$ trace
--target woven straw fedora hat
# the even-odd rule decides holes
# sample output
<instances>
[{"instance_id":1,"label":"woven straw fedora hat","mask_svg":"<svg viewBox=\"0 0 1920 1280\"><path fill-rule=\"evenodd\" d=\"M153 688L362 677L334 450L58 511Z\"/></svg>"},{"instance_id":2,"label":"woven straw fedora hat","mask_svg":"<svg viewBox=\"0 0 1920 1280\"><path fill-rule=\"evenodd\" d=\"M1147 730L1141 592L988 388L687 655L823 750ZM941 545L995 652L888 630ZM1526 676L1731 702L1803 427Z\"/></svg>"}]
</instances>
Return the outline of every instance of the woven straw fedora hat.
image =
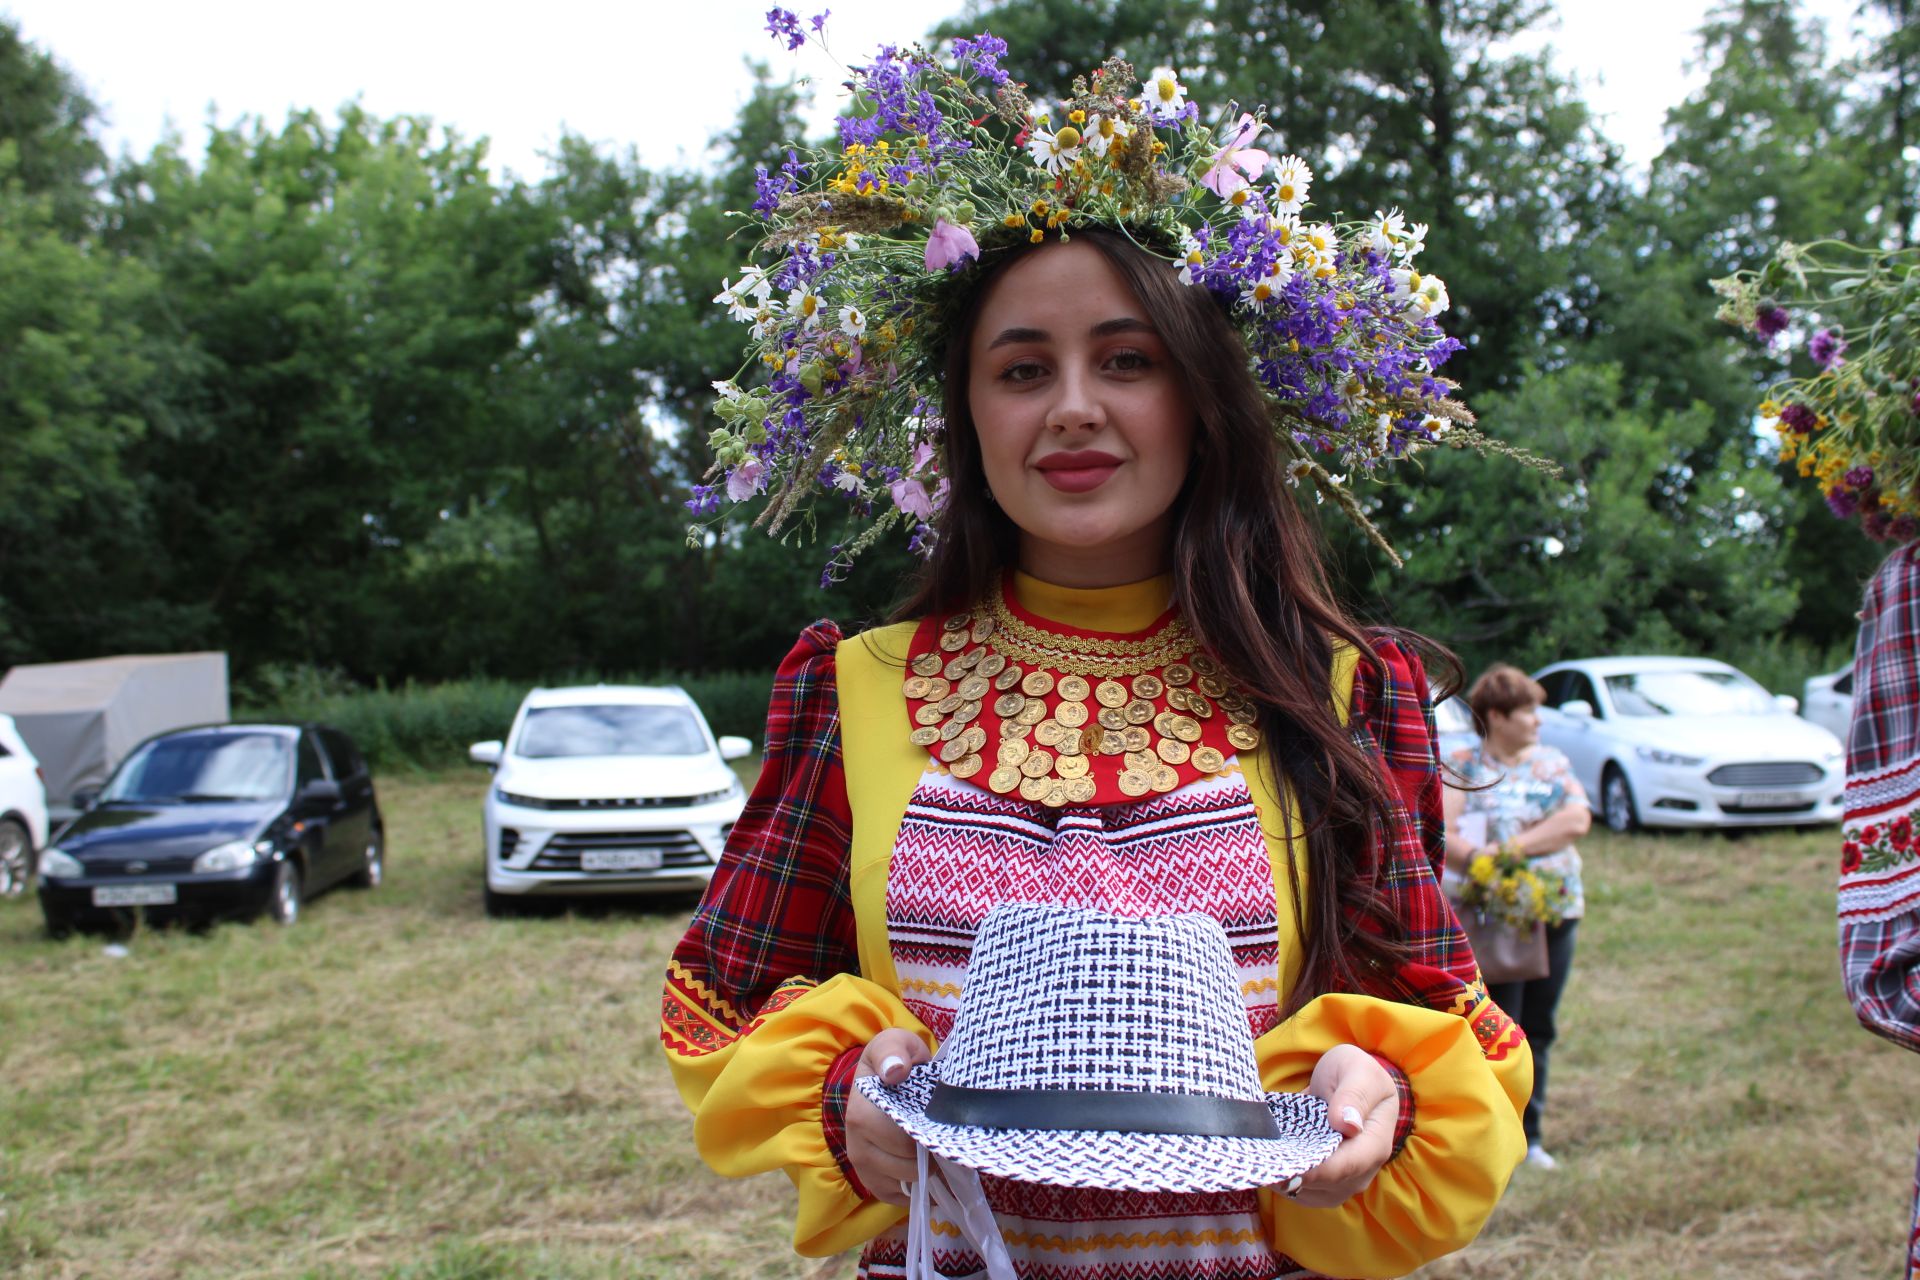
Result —
<instances>
[{"instance_id":1,"label":"woven straw fedora hat","mask_svg":"<svg viewBox=\"0 0 1920 1280\"><path fill-rule=\"evenodd\" d=\"M993 1176L1060 1186L1179 1193L1228 1191L1284 1182L1323 1161L1341 1142L1318 1097L1263 1092L1228 939L1216 920L1196 914L1141 919L1052 905L1008 904L993 908L978 931L954 1028L933 1061L916 1067L893 1088L872 1075L856 1081L864 1095L932 1153Z\"/></svg>"}]
</instances>

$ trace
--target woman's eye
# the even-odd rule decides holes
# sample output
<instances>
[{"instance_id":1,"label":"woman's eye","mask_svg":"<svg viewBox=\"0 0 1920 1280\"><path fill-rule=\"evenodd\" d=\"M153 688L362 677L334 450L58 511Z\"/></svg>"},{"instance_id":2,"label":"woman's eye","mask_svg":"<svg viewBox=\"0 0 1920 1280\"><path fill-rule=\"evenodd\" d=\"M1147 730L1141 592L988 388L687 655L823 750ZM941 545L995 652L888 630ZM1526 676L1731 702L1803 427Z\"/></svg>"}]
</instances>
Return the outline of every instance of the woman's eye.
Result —
<instances>
[{"instance_id":1,"label":"woman's eye","mask_svg":"<svg viewBox=\"0 0 1920 1280\"><path fill-rule=\"evenodd\" d=\"M1118 370L1124 372L1138 372L1151 367L1152 361L1145 353L1137 351L1121 351L1111 357L1109 363Z\"/></svg>"},{"instance_id":2,"label":"woman's eye","mask_svg":"<svg viewBox=\"0 0 1920 1280\"><path fill-rule=\"evenodd\" d=\"M1045 373L1044 366L1031 362L1021 362L1008 367L1000 375L1001 380L1009 382L1029 382Z\"/></svg>"}]
</instances>

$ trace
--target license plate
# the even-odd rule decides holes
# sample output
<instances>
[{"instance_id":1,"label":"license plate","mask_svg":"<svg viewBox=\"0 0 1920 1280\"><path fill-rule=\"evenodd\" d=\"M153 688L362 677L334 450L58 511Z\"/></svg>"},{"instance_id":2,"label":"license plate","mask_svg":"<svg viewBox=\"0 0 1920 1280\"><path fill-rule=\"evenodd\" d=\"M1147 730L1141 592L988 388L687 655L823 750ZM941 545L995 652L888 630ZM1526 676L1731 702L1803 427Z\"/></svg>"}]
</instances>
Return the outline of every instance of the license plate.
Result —
<instances>
[{"instance_id":1,"label":"license plate","mask_svg":"<svg viewBox=\"0 0 1920 1280\"><path fill-rule=\"evenodd\" d=\"M622 872L658 869L662 864L661 851L654 849L583 850L581 857L581 870L589 872Z\"/></svg>"},{"instance_id":2,"label":"license plate","mask_svg":"<svg viewBox=\"0 0 1920 1280\"><path fill-rule=\"evenodd\" d=\"M177 889L174 883L95 887L92 891L92 904L97 907L173 905L177 902Z\"/></svg>"},{"instance_id":3,"label":"license plate","mask_svg":"<svg viewBox=\"0 0 1920 1280\"><path fill-rule=\"evenodd\" d=\"M1741 807L1752 808L1786 807L1806 803L1806 798L1802 793L1786 791L1749 791L1740 793L1738 802Z\"/></svg>"}]
</instances>

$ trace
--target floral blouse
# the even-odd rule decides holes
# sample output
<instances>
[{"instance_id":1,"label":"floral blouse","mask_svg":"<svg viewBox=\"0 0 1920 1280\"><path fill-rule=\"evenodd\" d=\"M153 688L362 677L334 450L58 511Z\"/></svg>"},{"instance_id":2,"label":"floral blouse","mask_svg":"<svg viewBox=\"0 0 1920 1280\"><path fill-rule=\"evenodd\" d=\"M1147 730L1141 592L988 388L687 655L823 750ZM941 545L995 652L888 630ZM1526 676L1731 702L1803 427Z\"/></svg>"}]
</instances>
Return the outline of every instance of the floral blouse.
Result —
<instances>
[{"instance_id":1,"label":"floral blouse","mask_svg":"<svg viewBox=\"0 0 1920 1280\"><path fill-rule=\"evenodd\" d=\"M1513 837L1567 805L1589 806L1589 801L1566 756L1556 748L1537 744L1527 751L1517 766L1507 766L1495 760L1481 743L1478 747L1460 749L1449 756L1448 765L1473 790L1466 790L1463 815L1486 814L1486 842L1496 844ZM1570 843L1562 849L1531 859L1537 870L1556 872L1565 881L1568 903L1563 913L1568 920L1584 916L1581 859L1577 849Z\"/></svg>"}]
</instances>

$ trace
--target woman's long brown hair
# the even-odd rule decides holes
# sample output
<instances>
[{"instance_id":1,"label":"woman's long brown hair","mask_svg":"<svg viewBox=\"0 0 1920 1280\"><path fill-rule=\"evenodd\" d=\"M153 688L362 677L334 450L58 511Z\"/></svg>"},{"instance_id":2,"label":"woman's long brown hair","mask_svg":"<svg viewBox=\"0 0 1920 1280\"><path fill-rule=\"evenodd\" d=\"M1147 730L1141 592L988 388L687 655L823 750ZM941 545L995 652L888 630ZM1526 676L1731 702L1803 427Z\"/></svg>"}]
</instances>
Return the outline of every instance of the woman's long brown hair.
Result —
<instances>
[{"instance_id":1,"label":"woman's long brown hair","mask_svg":"<svg viewBox=\"0 0 1920 1280\"><path fill-rule=\"evenodd\" d=\"M1289 1013L1324 991L1378 989L1409 952L1402 925L1383 892L1376 854L1394 798L1382 766L1338 720L1329 691L1335 637L1377 664L1367 636L1337 602L1328 584L1319 529L1283 490L1282 458L1266 404L1233 321L1205 289L1181 285L1166 263L1118 234L1096 230L1075 231L1113 264L1152 318L1185 385L1197 422L1189 474L1176 502L1172 553L1174 598L1196 638L1223 662L1259 709L1266 759L1277 793L1291 792L1300 810L1306 845L1305 892L1298 858L1289 858L1295 917L1306 949L1301 975L1284 1006ZM950 483L949 499L936 519L937 544L896 619L962 610L997 588L1002 569L1017 563L1018 529L989 498L968 400L969 351L973 327L993 283L1027 251L1015 247L986 265L949 331L944 371L944 472ZM1447 669L1448 683L1458 683L1458 665L1446 651L1423 641Z\"/></svg>"}]
</instances>

